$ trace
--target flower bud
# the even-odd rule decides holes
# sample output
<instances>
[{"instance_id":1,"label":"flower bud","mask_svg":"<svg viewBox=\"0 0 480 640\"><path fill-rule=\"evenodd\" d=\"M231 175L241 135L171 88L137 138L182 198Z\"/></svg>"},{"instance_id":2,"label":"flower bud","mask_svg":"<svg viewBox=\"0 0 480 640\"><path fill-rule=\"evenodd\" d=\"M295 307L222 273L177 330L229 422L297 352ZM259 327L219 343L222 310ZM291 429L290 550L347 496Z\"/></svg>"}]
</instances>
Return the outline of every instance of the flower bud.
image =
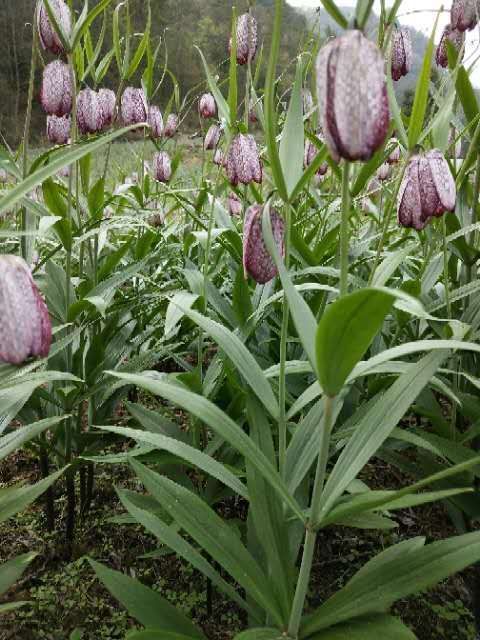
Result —
<instances>
[{"instance_id":1,"label":"flower bud","mask_svg":"<svg viewBox=\"0 0 480 640\"><path fill-rule=\"evenodd\" d=\"M476 0L453 0L451 8L451 26L452 28L463 32L469 30L473 30L478 22L480 9L480 3Z\"/></svg>"},{"instance_id":2,"label":"flower bud","mask_svg":"<svg viewBox=\"0 0 480 640\"><path fill-rule=\"evenodd\" d=\"M202 118L206 119L216 117L217 113L217 108L215 100L211 93L206 93L201 96L199 103L199 113Z\"/></svg>"},{"instance_id":3,"label":"flower bud","mask_svg":"<svg viewBox=\"0 0 480 640\"><path fill-rule=\"evenodd\" d=\"M232 141L226 159L226 165L227 175L232 185L236 186L240 183L244 184L248 184L254 181L259 184L262 182L262 168L256 143L253 136L249 134L238 134Z\"/></svg>"},{"instance_id":4,"label":"flower bud","mask_svg":"<svg viewBox=\"0 0 480 640\"><path fill-rule=\"evenodd\" d=\"M366 39L360 31L352 30L330 42L320 50L317 61L317 90L319 102L319 120L332 156L337 161L341 159L368 161L383 144L388 131L390 115L382 54L374 43Z\"/></svg>"},{"instance_id":5,"label":"flower bud","mask_svg":"<svg viewBox=\"0 0 480 640\"><path fill-rule=\"evenodd\" d=\"M231 216L238 217L242 214L242 202L238 196L235 192L231 192L228 197L228 209Z\"/></svg>"},{"instance_id":6,"label":"flower bud","mask_svg":"<svg viewBox=\"0 0 480 640\"><path fill-rule=\"evenodd\" d=\"M98 132L102 129L103 123L103 119L102 110L98 95L95 91L87 88L80 91L77 100L77 123L79 131L82 135L89 134L93 134Z\"/></svg>"},{"instance_id":7,"label":"flower bud","mask_svg":"<svg viewBox=\"0 0 480 640\"><path fill-rule=\"evenodd\" d=\"M257 48L257 22L253 15L247 13L240 15L237 21L236 36L236 45L237 47L236 56L238 64L244 65L253 60L256 54Z\"/></svg>"},{"instance_id":8,"label":"flower bud","mask_svg":"<svg viewBox=\"0 0 480 640\"><path fill-rule=\"evenodd\" d=\"M314 105L313 97L311 91L308 89L303 89L302 92L303 112L304 116L308 115L309 114L313 111Z\"/></svg>"},{"instance_id":9,"label":"flower bud","mask_svg":"<svg viewBox=\"0 0 480 640\"><path fill-rule=\"evenodd\" d=\"M41 0L38 13L38 30L39 38L42 48L56 55L65 53L62 43L51 22L46 9L45 2ZM71 32L71 13L67 4L62 0L50 0L49 5L54 14L57 21L66 36L70 36Z\"/></svg>"},{"instance_id":10,"label":"flower bud","mask_svg":"<svg viewBox=\"0 0 480 640\"><path fill-rule=\"evenodd\" d=\"M212 150L216 148L220 139L221 134L221 130L219 126L215 124L212 124L206 134L204 142L204 150Z\"/></svg>"},{"instance_id":11,"label":"flower bud","mask_svg":"<svg viewBox=\"0 0 480 640\"><path fill-rule=\"evenodd\" d=\"M150 106L148 114L148 123L150 127L150 136L155 139L158 139L162 137L164 132L163 117L160 108L157 106Z\"/></svg>"},{"instance_id":12,"label":"flower bud","mask_svg":"<svg viewBox=\"0 0 480 640\"><path fill-rule=\"evenodd\" d=\"M259 284L265 284L274 278L277 274L277 269L275 264L267 249L263 236L262 224L263 206L259 205L252 205L247 211L245 215L243 241L243 262L245 278L248 274ZM285 253L284 240L284 221L275 210L270 209L270 218L274 240L277 247L283 257Z\"/></svg>"},{"instance_id":13,"label":"flower bud","mask_svg":"<svg viewBox=\"0 0 480 640\"><path fill-rule=\"evenodd\" d=\"M395 164L399 162L401 157L401 151L399 143L396 138L392 138L389 142L387 146L387 151L390 153L386 161L390 164Z\"/></svg>"},{"instance_id":14,"label":"flower bud","mask_svg":"<svg viewBox=\"0 0 480 640\"><path fill-rule=\"evenodd\" d=\"M312 163L316 157L318 152L317 147L307 138L305 142L304 157L304 169L308 168ZM328 163L323 162L317 170L316 174L322 176L326 174L328 169Z\"/></svg>"},{"instance_id":15,"label":"flower bud","mask_svg":"<svg viewBox=\"0 0 480 640\"><path fill-rule=\"evenodd\" d=\"M153 162L153 168L154 176L157 181L165 183L169 181L171 177L172 172L171 168L171 164L169 155L165 152L159 152L154 155Z\"/></svg>"},{"instance_id":16,"label":"flower bud","mask_svg":"<svg viewBox=\"0 0 480 640\"><path fill-rule=\"evenodd\" d=\"M115 118L116 96L114 92L109 89L103 88L98 91L98 98L101 110L102 116L102 131L110 126L111 126Z\"/></svg>"},{"instance_id":17,"label":"flower bud","mask_svg":"<svg viewBox=\"0 0 480 640\"><path fill-rule=\"evenodd\" d=\"M225 160L223 151L221 149L217 148L214 155L213 162L218 166L224 166L225 164Z\"/></svg>"},{"instance_id":18,"label":"flower bud","mask_svg":"<svg viewBox=\"0 0 480 640\"><path fill-rule=\"evenodd\" d=\"M439 44L438 44L436 52L436 65L447 69L448 65L447 40L451 42L458 54L462 48L464 49L465 37L465 33L461 31L454 29L449 25L447 25L444 30ZM463 49L462 58L464 54L464 50Z\"/></svg>"},{"instance_id":19,"label":"flower bud","mask_svg":"<svg viewBox=\"0 0 480 640\"><path fill-rule=\"evenodd\" d=\"M40 101L45 112L49 115L54 115L61 117L70 114L72 107L72 97L73 93L72 80L70 69L68 65L59 60L48 63L44 70L40 92Z\"/></svg>"},{"instance_id":20,"label":"flower bud","mask_svg":"<svg viewBox=\"0 0 480 640\"><path fill-rule=\"evenodd\" d=\"M60 118L56 116L47 116L47 125L46 130L48 141L54 144L62 145L67 143L70 137L71 125L71 116L65 116Z\"/></svg>"},{"instance_id":21,"label":"flower bud","mask_svg":"<svg viewBox=\"0 0 480 640\"><path fill-rule=\"evenodd\" d=\"M148 115L148 108L146 98L143 90L138 88L131 87L127 87L122 95L121 106L121 111L122 119L125 125L130 125L143 123L147 121Z\"/></svg>"},{"instance_id":22,"label":"flower bud","mask_svg":"<svg viewBox=\"0 0 480 640\"><path fill-rule=\"evenodd\" d=\"M175 135L178 128L179 121L177 114L171 113L168 117L165 126L164 130L164 134L165 138L173 138Z\"/></svg>"},{"instance_id":23,"label":"flower bud","mask_svg":"<svg viewBox=\"0 0 480 640\"><path fill-rule=\"evenodd\" d=\"M398 221L401 226L422 230L426 225L431 217L440 216L444 213L455 209L456 199L456 187L447 162L442 153L435 149L423 154L415 155L408 164L398 195Z\"/></svg>"},{"instance_id":24,"label":"flower bud","mask_svg":"<svg viewBox=\"0 0 480 640\"><path fill-rule=\"evenodd\" d=\"M0 260L0 307L2 311L0 318L0 361L17 365L22 363L30 357L46 357L49 353L51 342L51 323L46 305L35 284L28 266L23 259L12 255L1 255Z\"/></svg>"},{"instance_id":25,"label":"flower bud","mask_svg":"<svg viewBox=\"0 0 480 640\"><path fill-rule=\"evenodd\" d=\"M395 29L393 36L392 51L392 65L391 69L392 73L392 78L396 81L400 80L402 76L406 76L411 71L413 60L413 49L410 31L406 28L401 28L399 29Z\"/></svg>"},{"instance_id":26,"label":"flower bud","mask_svg":"<svg viewBox=\"0 0 480 640\"><path fill-rule=\"evenodd\" d=\"M391 165L386 162L385 162L378 168L377 172L377 176L378 180L382 182L388 180L391 176Z\"/></svg>"}]
</instances>

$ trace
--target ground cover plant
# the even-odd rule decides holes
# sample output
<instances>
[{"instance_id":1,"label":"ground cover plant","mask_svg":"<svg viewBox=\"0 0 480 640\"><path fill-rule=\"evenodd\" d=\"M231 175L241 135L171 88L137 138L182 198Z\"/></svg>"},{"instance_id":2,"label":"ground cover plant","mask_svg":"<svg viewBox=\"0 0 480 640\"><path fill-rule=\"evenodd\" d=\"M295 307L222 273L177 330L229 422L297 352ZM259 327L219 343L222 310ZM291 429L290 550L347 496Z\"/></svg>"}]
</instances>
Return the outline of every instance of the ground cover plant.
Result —
<instances>
[{"instance_id":1,"label":"ground cover plant","mask_svg":"<svg viewBox=\"0 0 480 640\"><path fill-rule=\"evenodd\" d=\"M382 3L376 20L372 0L359 0L351 13L322 0L339 33L324 38L314 26L300 36L293 59L281 65L284 1L272 2L267 44L253 3L233 9L225 30L225 61L217 68L202 48L191 46L205 73L194 90L184 91L168 64L168 48L153 35L151 4L142 5L143 28L138 30L135 2L41 0L32 7L32 56L24 134L19 148L0 147L0 381L1 535L7 552L0 567L0 633L6 638L127 638L131 640L179 640L209 638L319 640L475 638L480 630L479 436L480 284L476 273L479 258L480 108L470 77L476 61L465 60L465 33L478 28L480 6L472 0L454 0L440 41L435 14L409 114L397 101L395 83L412 69L412 36L399 22L403 2ZM37 95L44 112L48 148L30 148L32 109ZM167 104L158 104L167 84L172 89ZM116 87L105 85L114 72Z\"/></svg>"}]
</instances>

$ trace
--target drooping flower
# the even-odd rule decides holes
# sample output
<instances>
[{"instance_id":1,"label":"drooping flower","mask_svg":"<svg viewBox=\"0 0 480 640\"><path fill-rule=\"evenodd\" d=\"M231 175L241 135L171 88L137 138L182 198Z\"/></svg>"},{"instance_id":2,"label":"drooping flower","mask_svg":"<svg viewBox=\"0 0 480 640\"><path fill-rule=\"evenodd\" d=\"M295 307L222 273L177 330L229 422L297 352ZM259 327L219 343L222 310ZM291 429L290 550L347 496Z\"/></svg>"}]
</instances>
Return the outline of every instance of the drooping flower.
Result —
<instances>
[{"instance_id":1,"label":"drooping flower","mask_svg":"<svg viewBox=\"0 0 480 640\"><path fill-rule=\"evenodd\" d=\"M165 138L172 138L175 136L178 126L178 117L175 113L170 113L167 119L164 130L164 134Z\"/></svg>"},{"instance_id":2,"label":"drooping flower","mask_svg":"<svg viewBox=\"0 0 480 640\"><path fill-rule=\"evenodd\" d=\"M0 361L17 365L22 363L30 357L47 357L50 349L52 330L47 307L35 284L28 266L23 259L12 255L1 255L0 260L0 307L2 311L0 318Z\"/></svg>"},{"instance_id":3,"label":"drooping flower","mask_svg":"<svg viewBox=\"0 0 480 640\"><path fill-rule=\"evenodd\" d=\"M71 71L68 65L59 60L48 63L43 72L42 82L40 92L40 101L45 112L49 115L54 115L60 117L70 114L72 107L72 98L73 92Z\"/></svg>"},{"instance_id":4,"label":"drooping flower","mask_svg":"<svg viewBox=\"0 0 480 640\"><path fill-rule=\"evenodd\" d=\"M435 149L423 154L415 155L408 164L398 195L398 221L401 226L422 230L426 225L431 217L437 217L454 210L456 202L456 187L447 162L440 150Z\"/></svg>"},{"instance_id":5,"label":"drooping flower","mask_svg":"<svg viewBox=\"0 0 480 640\"><path fill-rule=\"evenodd\" d=\"M366 39L360 31L352 30L329 43L320 50L317 62L317 90L319 102L319 120L332 156L337 162L341 157L348 160L369 160L378 148L383 144L388 131L390 117L383 58L377 46L372 42Z\"/></svg>"},{"instance_id":6,"label":"drooping flower","mask_svg":"<svg viewBox=\"0 0 480 640\"><path fill-rule=\"evenodd\" d=\"M121 111L122 119L125 125L130 125L143 123L147 122L148 114L148 107L146 98L143 90L139 88L127 87L122 95L121 104Z\"/></svg>"},{"instance_id":7,"label":"drooping flower","mask_svg":"<svg viewBox=\"0 0 480 640\"><path fill-rule=\"evenodd\" d=\"M153 170L154 176L157 181L165 183L169 181L171 177L172 172L171 167L171 163L169 155L165 152L159 152L154 155L153 162Z\"/></svg>"},{"instance_id":8,"label":"drooping flower","mask_svg":"<svg viewBox=\"0 0 480 640\"><path fill-rule=\"evenodd\" d=\"M254 137L250 134L237 134L232 141L225 161L228 178L233 186L237 186L239 183L246 184L253 182L260 184L262 181L262 168L256 143Z\"/></svg>"},{"instance_id":9,"label":"drooping flower","mask_svg":"<svg viewBox=\"0 0 480 640\"><path fill-rule=\"evenodd\" d=\"M103 118L101 105L97 92L96 92L88 88L80 91L77 100L77 123L80 133L84 135L97 133L103 128Z\"/></svg>"},{"instance_id":10,"label":"drooping flower","mask_svg":"<svg viewBox=\"0 0 480 640\"><path fill-rule=\"evenodd\" d=\"M157 106L150 106L148 114L148 123L150 126L150 134L152 138L157 139L162 138L164 130L163 117L160 108Z\"/></svg>"},{"instance_id":11,"label":"drooping flower","mask_svg":"<svg viewBox=\"0 0 480 640\"><path fill-rule=\"evenodd\" d=\"M224 154L222 150L219 148L217 148L214 155L213 162L218 166L224 166L225 162Z\"/></svg>"},{"instance_id":12,"label":"drooping flower","mask_svg":"<svg viewBox=\"0 0 480 640\"><path fill-rule=\"evenodd\" d=\"M402 76L406 76L411 71L413 60L413 50L410 30L406 28L400 28L394 30L392 48L392 78L396 81L400 80Z\"/></svg>"},{"instance_id":13,"label":"drooping flower","mask_svg":"<svg viewBox=\"0 0 480 640\"><path fill-rule=\"evenodd\" d=\"M69 116L60 117L54 116L47 116L47 123L46 130L48 141L54 144L62 145L67 143L70 137L71 125L71 117Z\"/></svg>"},{"instance_id":14,"label":"drooping flower","mask_svg":"<svg viewBox=\"0 0 480 640\"><path fill-rule=\"evenodd\" d=\"M439 44L438 44L436 52L436 61L437 65L444 68L448 68L448 63L447 40L450 41L453 46L459 54L463 47L462 59L463 59L465 38L465 33L456 29L454 29L449 25L447 25L444 30Z\"/></svg>"},{"instance_id":15,"label":"drooping flower","mask_svg":"<svg viewBox=\"0 0 480 640\"><path fill-rule=\"evenodd\" d=\"M110 126L111 126L115 119L116 96L114 92L110 89L103 88L98 91L98 97L102 115L102 131Z\"/></svg>"},{"instance_id":16,"label":"drooping flower","mask_svg":"<svg viewBox=\"0 0 480 640\"><path fill-rule=\"evenodd\" d=\"M231 192L228 197L228 209L231 216L237 217L241 215L242 209L242 202L238 196L235 192Z\"/></svg>"},{"instance_id":17,"label":"drooping flower","mask_svg":"<svg viewBox=\"0 0 480 640\"><path fill-rule=\"evenodd\" d=\"M275 264L267 249L263 236L262 223L263 205L252 205L247 211L245 215L243 239L243 263L245 278L248 274L259 284L265 284L274 278L278 272ZM281 255L284 256L285 251L284 242L284 221L273 208L270 211L270 218L274 240Z\"/></svg>"},{"instance_id":18,"label":"drooping flower","mask_svg":"<svg viewBox=\"0 0 480 640\"><path fill-rule=\"evenodd\" d=\"M236 45L237 47L236 56L238 64L244 65L253 60L256 54L257 48L257 42L258 38L257 33L257 22L253 15L246 13L240 15L237 21L236 36Z\"/></svg>"},{"instance_id":19,"label":"drooping flower","mask_svg":"<svg viewBox=\"0 0 480 640\"><path fill-rule=\"evenodd\" d=\"M453 0L451 8L451 24L452 28L463 32L469 30L473 30L478 22L480 11L480 2L477 0Z\"/></svg>"},{"instance_id":20,"label":"drooping flower","mask_svg":"<svg viewBox=\"0 0 480 640\"><path fill-rule=\"evenodd\" d=\"M60 39L52 24L48 15L44 0L40 1L38 13L38 29L39 39L43 49L48 51L55 55L57 55L65 53L64 48ZM71 14L70 9L66 3L62 0L50 0L49 5L55 16L57 22L61 27L65 35L69 37L71 33Z\"/></svg>"},{"instance_id":21,"label":"drooping flower","mask_svg":"<svg viewBox=\"0 0 480 640\"><path fill-rule=\"evenodd\" d=\"M216 124L212 124L208 130L205 136L204 143L204 150L212 150L216 148L220 139L221 131L220 127Z\"/></svg>"},{"instance_id":22,"label":"drooping flower","mask_svg":"<svg viewBox=\"0 0 480 640\"><path fill-rule=\"evenodd\" d=\"M312 164L317 155L318 151L316 146L307 138L305 142L304 155L304 167L305 169ZM317 170L316 174L320 176L324 176L327 172L328 168L328 162L323 162Z\"/></svg>"},{"instance_id":23,"label":"drooping flower","mask_svg":"<svg viewBox=\"0 0 480 640\"><path fill-rule=\"evenodd\" d=\"M377 178L382 182L388 180L391 176L391 166L388 162L384 162L377 170Z\"/></svg>"},{"instance_id":24,"label":"drooping flower","mask_svg":"<svg viewBox=\"0 0 480 640\"><path fill-rule=\"evenodd\" d=\"M401 157L401 151L399 143L396 138L392 138L389 142L387 146L387 151L389 151L389 155L386 161L390 164L395 164L399 162Z\"/></svg>"},{"instance_id":25,"label":"drooping flower","mask_svg":"<svg viewBox=\"0 0 480 640\"><path fill-rule=\"evenodd\" d=\"M200 97L198 107L200 116L205 119L212 118L216 117L217 113L217 106L214 97L211 93L205 93Z\"/></svg>"}]
</instances>

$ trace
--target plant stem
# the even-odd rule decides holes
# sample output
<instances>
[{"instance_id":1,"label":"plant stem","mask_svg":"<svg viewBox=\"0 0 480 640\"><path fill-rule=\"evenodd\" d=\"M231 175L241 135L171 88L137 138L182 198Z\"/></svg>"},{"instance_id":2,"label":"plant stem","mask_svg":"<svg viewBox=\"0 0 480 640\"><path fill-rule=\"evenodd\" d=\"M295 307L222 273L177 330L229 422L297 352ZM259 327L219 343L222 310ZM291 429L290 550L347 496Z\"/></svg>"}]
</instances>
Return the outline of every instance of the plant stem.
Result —
<instances>
[{"instance_id":1,"label":"plant stem","mask_svg":"<svg viewBox=\"0 0 480 640\"><path fill-rule=\"evenodd\" d=\"M32 27L32 49L28 93L27 106L24 129L23 142L23 162L22 171L23 179L27 178L28 170L28 156L29 140L31 120L36 68L36 61L37 57L36 53L37 43L37 12L35 9ZM25 235L21 235L21 256L29 263L31 262L28 255L28 237ZM24 232L27 230L29 213L23 208L21 214L21 231Z\"/></svg>"},{"instance_id":2,"label":"plant stem","mask_svg":"<svg viewBox=\"0 0 480 640\"><path fill-rule=\"evenodd\" d=\"M289 316L289 306L286 297L284 295L280 347L279 395L279 467L282 477L285 477L287 438L286 397L286 367L287 347ZM285 208L285 264L287 271L290 265L290 247L291 225L291 205L287 204Z\"/></svg>"},{"instance_id":3,"label":"plant stem","mask_svg":"<svg viewBox=\"0 0 480 640\"><path fill-rule=\"evenodd\" d=\"M448 252L448 244L446 239L447 235L446 221L445 214L442 219L443 250L444 276L445 298L448 318L451 319L452 317L449 284L449 274L448 263L449 259Z\"/></svg>"},{"instance_id":4,"label":"plant stem","mask_svg":"<svg viewBox=\"0 0 480 640\"><path fill-rule=\"evenodd\" d=\"M345 162L343 170L342 193L342 210L341 227L340 250L340 298L348 293L348 275L349 263L348 259L349 237L349 222L351 206L351 199L349 182L350 174L350 162Z\"/></svg>"},{"instance_id":5,"label":"plant stem","mask_svg":"<svg viewBox=\"0 0 480 640\"><path fill-rule=\"evenodd\" d=\"M320 502L324 486L332 425L334 399L324 395L323 427L320 436L320 446L312 497L310 518L306 528L305 540L300 571L293 603L288 629L289 638L297 639L309 584L317 534L316 529L318 522L320 507Z\"/></svg>"}]
</instances>

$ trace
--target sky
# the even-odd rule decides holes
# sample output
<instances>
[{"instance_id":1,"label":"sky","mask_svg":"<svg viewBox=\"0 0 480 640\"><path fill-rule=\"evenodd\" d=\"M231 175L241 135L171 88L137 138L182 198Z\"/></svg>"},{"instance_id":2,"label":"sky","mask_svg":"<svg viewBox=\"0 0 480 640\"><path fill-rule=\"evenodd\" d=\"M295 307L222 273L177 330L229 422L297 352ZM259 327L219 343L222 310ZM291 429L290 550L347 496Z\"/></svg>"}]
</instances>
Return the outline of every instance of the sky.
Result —
<instances>
[{"instance_id":1,"label":"sky","mask_svg":"<svg viewBox=\"0 0 480 640\"><path fill-rule=\"evenodd\" d=\"M440 17L435 41L439 41L444 27L448 24L449 20L451 0L403 0L398 16L399 22L403 25L410 25L429 36L433 27L436 12L443 4L444 10ZM467 37L465 61L468 67L480 54L480 34L478 26L473 32L468 32ZM320 0L288 0L289 4L296 7L313 8L320 6ZM473 69L471 76L473 83L480 88L480 61L477 61ZM356 6L356 0L337 0L338 6ZM375 0L374 9L379 15L380 11L380 0ZM387 0L387 6L392 4Z\"/></svg>"}]
</instances>

